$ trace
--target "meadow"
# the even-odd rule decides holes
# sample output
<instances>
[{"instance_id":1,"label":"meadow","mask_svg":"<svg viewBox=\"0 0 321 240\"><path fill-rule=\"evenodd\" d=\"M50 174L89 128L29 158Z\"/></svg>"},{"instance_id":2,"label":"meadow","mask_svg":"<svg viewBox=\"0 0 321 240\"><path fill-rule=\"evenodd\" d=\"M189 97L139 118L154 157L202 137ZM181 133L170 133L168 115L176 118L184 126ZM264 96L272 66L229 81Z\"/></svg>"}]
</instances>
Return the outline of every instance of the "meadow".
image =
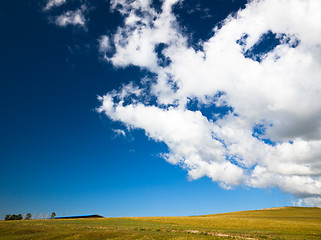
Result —
<instances>
[{"instance_id":1,"label":"meadow","mask_svg":"<svg viewBox=\"0 0 321 240\"><path fill-rule=\"evenodd\" d=\"M27 220L15 221L0 221L0 239L6 240L7 239L66 239L241 239L246 239L250 240L259 239L270 239L279 240L284 239L317 240L321 240L321 208L315 208L285 207L283 208L246 211L200 216L178 217L142 217L120 218L84 219Z\"/></svg>"}]
</instances>

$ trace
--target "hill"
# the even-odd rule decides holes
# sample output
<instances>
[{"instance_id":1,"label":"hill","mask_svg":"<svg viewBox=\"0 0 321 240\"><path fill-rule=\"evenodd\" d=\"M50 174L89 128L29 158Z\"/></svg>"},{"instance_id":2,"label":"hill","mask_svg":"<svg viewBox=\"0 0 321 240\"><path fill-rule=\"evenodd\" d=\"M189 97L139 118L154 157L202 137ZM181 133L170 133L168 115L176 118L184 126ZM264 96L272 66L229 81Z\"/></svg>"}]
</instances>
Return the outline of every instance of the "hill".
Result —
<instances>
[{"instance_id":1,"label":"hill","mask_svg":"<svg viewBox=\"0 0 321 240\"><path fill-rule=\"evenodd\" d=\"M260 210L234 212L199 216L181 217L142 217L120 218L86 219L35 220L23 221L0 221L0 239L248 239L252 240L257 239L272 239L276 240L287 239L296 239L301 240L306 239L321 240L321 208L313 208L285 207L285 208L264 209Z\"/></svg>"}]
</instances>

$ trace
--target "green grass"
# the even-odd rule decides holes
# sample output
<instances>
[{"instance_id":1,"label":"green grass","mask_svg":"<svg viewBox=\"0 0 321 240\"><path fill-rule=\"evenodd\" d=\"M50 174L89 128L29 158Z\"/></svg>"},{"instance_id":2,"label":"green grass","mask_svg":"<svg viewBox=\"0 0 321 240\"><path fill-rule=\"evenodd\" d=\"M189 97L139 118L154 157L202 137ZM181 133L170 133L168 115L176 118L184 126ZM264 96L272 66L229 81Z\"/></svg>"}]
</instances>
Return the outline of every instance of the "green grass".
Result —
<instances>
[{"instance_id":1,"label":"green grass","mask_svg":"<svg viewBox=\"0 0 321 240\"><path fill-rule=\"evenodd\" d=\"M229 213L210 215L186 217L152 217L85 219L53 220L5 221L0 221L0 239L99 239L252 239L272 239L276 240L291 239L321 239L321 208L309 208L287 207L278 209L247 211Z\"/></svg>"}]
</instances>

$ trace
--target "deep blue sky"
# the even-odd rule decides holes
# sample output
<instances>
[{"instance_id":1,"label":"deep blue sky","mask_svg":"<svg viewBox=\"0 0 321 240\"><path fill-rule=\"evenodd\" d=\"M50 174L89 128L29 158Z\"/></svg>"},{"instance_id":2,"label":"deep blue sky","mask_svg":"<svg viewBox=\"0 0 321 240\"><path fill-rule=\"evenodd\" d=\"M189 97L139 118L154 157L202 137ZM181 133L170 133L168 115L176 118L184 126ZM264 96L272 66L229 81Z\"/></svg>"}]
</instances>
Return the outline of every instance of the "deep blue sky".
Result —
<instances>
[{"instance_id":1,"label":"deep blue sky","mask_svg":"<svg viewBox=\"0 0 321 240\"><path fill-rule=\"evenodd\" d=\"M5 214L30 212L37 217L55 211L58 215L99 214L106 216L197 215L239 210L256 209L291 204L291 196L282 193L277 189L262 190L239 187L229 191L224 190L207 178L189 181L186 172L180 167L171 165L157 155L162 152L166 152L167 148L164 144L148 140L143 131L133 131L126 137L116 137L113 129L118 128L119 123L114 123L94 110L99 104L97 96L113 90L130 81L137 81L145 75L137 68L115 69L99 57L97 40L99 36L108 32L113 32L122 20L119 14L108 12L108 2L101 0L90 1L94 7L89 14L90 21L87 29L67 27L61 28L49 22L47 14L42 11L45 1L0 1L0 104L1 108L0 127L0 158L1 164L0 187L0 218L4 218ZM194 44L200 40L209 38L212 27L232 12L244 6L245 1L199 1L202 6L208 8L213 14L207 18L200 18L200 13L187 14L187 9L192 9L197 1L189 0L175 10L180 23L185 26L186 31L193 32L190 43Z\"/></svg>"}]
</instances>

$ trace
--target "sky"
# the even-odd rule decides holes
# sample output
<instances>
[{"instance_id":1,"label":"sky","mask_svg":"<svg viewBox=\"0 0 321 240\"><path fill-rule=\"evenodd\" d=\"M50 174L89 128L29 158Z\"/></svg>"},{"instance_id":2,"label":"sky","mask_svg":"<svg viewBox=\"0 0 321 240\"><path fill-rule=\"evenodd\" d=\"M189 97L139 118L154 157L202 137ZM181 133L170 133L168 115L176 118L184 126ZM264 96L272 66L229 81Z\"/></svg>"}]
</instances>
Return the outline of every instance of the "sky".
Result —
<instances>
[{"instance_id":1,"label":"sky","mask_svg":"<svg viewBox=\"0 0 321 240\"><path fill-rule=\"evenodd\" d=\"M52 0L0 1L0 100L1 104L0 131L0 219L7 214L32 213L34 218L42 218L54 211L59 216L99 214L106 217L133 216L186 216L285 206L321 206L321 26L321 2L317 0L239 0Z\"/></svg>"}]
</instances>

